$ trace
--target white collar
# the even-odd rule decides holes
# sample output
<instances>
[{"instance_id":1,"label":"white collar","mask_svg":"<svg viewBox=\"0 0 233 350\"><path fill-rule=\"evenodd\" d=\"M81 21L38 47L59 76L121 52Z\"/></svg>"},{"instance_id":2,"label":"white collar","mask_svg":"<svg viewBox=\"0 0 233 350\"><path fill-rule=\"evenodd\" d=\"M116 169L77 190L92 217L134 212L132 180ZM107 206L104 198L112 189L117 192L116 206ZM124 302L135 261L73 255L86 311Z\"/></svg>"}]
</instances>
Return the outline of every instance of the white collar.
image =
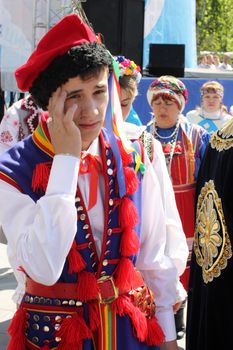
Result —
<instances>
[{"instance_id":1,"label":"white collar","mask_svg":"<svg viewBox=\"0 0 233 350\"><path fill-rule=\"evenodd\" d=\"M100 153L100 144L99 137L97 137L90 145L88 149L81 152L85 153L83 154L88 153L92 155L100 155L101 151Z\"/></svg>"},{"instance_id":2,"label":"white collar","mask_svg":"<svg viewBox=\"0 0 233 350\"><path fill-rule=\"evenodd\" d=\"M201 110L200 114L202 118L207 119L215 120L222 119L222 111L219 109L218 111L212 112L208 112L202 109Z\"/></svg>"}]
</instances>

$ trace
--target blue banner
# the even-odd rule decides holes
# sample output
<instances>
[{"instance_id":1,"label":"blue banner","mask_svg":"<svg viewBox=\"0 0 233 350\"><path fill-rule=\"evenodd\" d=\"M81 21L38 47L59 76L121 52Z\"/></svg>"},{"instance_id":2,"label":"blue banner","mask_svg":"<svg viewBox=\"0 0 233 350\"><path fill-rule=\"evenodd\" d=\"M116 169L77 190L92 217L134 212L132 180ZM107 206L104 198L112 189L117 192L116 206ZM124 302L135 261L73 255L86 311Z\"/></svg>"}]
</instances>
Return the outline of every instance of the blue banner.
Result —
<instances>
[{"instance_id":1,"label":"blue banner","mask_svg":"<svg viewBox=\"0 0 233 350\"><path fill-rule=\"evenodd\" d=\"M185 68L195 68L197 64L196 49L196 0L146 0L145 6L144 35L143 66L144 68L148 64L149 58L149 43L166 44L185 44Z\"/></svg>"}]
</instances>

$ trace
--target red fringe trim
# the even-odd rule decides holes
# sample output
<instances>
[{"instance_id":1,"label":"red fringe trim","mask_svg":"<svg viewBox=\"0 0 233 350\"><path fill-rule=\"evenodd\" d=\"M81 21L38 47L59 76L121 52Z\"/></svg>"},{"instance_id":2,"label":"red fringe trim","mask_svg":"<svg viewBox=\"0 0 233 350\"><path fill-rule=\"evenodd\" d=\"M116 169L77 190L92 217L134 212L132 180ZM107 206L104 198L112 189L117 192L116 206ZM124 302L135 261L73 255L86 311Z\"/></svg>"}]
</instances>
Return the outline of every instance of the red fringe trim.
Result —
<instances>
[{"instance_id":1,"label":"red fringe trim","mask_svg":"<svg viewBox=\"0 0 233 350\"><path fill-rule=\"evenodd\" d=\"M119 297L116 301L117 313L121 316L128 315L132 322L134 335L142 342L144 342L147 336L147 323L145 315L135 306L132 303L127 297Z\"/></svg>"},{"instance_id":2,"label":"red fringe trim","mask_svg":"<svg viewBox=\"0 0 233 350\"><path fill-rule=\"evenodd\" d=\"M91 338L92 335L90 330L87 326L83 318L77 313L70 317L66 318L62 321L61 326L59 330L55 331L55 337L60 337L61 341L58 346L58 350L65 350L82 349L82 341L85 339Z\"/></svg>"},{"instance_id":3,"label":"red fringe trim","mask_svg":"<svg viewBox=\"0 0 233 350\"><path fill-rule=\"evenodd\" d=\"M58 347L54 349L61 350L83 350L82 342L78 343L80 344L75 343L65 344L62 345L62 347Z\"/></svg>"},{"instance_id":4,"label":"red fringe trim","mask_svg":"<svg viewBox=\"0 0 233 350\"><path fill-rule=\"evenodd\" d=\"M95 302L91 303L90 302L88 306L88 310L90 326L91 331L94 331L98 329L100 325L100 318L98 304Z\"/></svg>"},{"instance_id":5,"label":"red fringe trim","mask_svg":"<svg viewBox=\"0 0 233 350\"><path fill-rule=\"evenodd\" d=\"M86 264L83 258L77 249L77 244L74 240L72 246L68 255L68 266L69 264L68 273L70 274L74 272L80 273L79 272L85 269L86 265Z\"/></svg>"},{"instance_id":6,"label":"red fringe trim","mask_svg":"<svg viewBox=\"0 0 233 350\"><path fill-rule=\"evenodd\" d=\"M126 193L127 195L131 195L136 192L137 189L139 185L139 181L133 169L129 167L124 167L124 173L126 185Z\"/></svg>"},{"instance_id":7,"label":"red fringe trim","mask_svg":"<svg viewBox=\"0 0 233 350\"><path fill-rule=\"evenodd\" d=\"M11 337L9 344L8 342L7 350L25 350L25 345L26 337L25 339L26 321L26 312L22 307L18 309L14 315L12 320L8 328L8 332Z\"/></svg>"},{"instance_id":8,"label":"red fringe trim","mask_svg":"<svg viewBox=\"0 0 233 350\"><path fill-rule=\"evenodd\" d=\"M35 169L33 170L32 181L32 189L34 192L38 191L45 192L47 187L50 173L51 167L51 162L47 162L45 163L41 163L36 165Z\"/></svg>"},{"instance_id":9,"label":"red fringe trim","mask_svg":"<svg viewBox=\"0 0 233 350\"><path fill-rule=\"evenodd\" d=\"M83 271L78 275L77 294L78 298L82 301L88 301L93 299L97 299L97 298L99 291L97 280L94 274L90 272L84 271Z\"/></svg>"},{"instance_id":10,"label":"red fringe trim","mask_svg":"<svg viewBox=\"0 0 233 350\"><path fill-rule=\"evenodd\" d=\"M131 290L133 287L133 283L137 277L136 276L135 277L136 271L132 262L130 259L126 258L122 257L124 258L121 258L116 269L115 274L115 282L116 286L120 289L127 290Z\"/></svg>"},{"instance_id":11,"label":"red fringe trim","mask_svg":"<svg viewBox=\"0 0 233 350\"><path fill-rule=\"evenodd\" d=\"M138 237L135 231L134 231L130 228L126 228L123 232L121 240L120 249L120 251L121 255L127 257L138 253L140 245L140 242Z\"/></svg>"},{"instance_id":12,"label":"red fringe trim","mask_svg":"<svg viewBox=\"0 0 233 350\"><path fill-rule=\"evenodd\" d=\"M119 223L121 228L124 229L131 227L132 229L139 221L137 211L132 200L126 197L122 198L119 208Z\"/></svg>"},{"instance_id":13,"label":"red fringe trim","mask_svg":"<svg viewBox=\"0 0 233 350\"><path fill-rule=\"evenodd\" d=\"M162 344L165 340L165 336L155 316L154 318L147 319L147 323L148 333L146 339L146 343L150 346L157 345L157 346Z\"/></svg>"}]
</instances>

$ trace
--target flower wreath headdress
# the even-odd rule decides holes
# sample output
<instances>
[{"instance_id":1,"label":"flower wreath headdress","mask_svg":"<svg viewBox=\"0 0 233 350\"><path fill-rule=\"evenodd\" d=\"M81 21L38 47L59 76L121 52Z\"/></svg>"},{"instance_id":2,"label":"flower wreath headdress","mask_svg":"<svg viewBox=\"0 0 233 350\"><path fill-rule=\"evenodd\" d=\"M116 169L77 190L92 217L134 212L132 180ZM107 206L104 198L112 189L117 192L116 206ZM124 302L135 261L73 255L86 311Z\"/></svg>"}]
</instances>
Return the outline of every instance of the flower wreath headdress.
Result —
<instances>
[{"instance_id":1,"label":"flower wreath headdress","mask_svg":"<svg viewBox=\"0 0 233 350\"><path fill-rule=\"evenodd\" d=\"M119 76L121 77L125 75L126 76L131 76L137 83L137 85L140 81L142 76L140 67L133 61L124 57L125 56L116 56L115 59L117 61L119 68Z\"/></svg>"}]
</instances>

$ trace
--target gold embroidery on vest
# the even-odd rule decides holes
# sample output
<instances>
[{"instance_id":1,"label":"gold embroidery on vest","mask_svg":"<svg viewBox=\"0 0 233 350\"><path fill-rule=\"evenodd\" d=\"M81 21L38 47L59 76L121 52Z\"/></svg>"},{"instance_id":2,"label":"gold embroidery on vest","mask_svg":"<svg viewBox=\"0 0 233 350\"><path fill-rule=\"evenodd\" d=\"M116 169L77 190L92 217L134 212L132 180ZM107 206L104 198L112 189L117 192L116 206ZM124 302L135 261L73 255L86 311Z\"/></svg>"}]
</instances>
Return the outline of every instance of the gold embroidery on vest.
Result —
<instances>
[{"instance_id":1,"label":"gold embroidery on vest","mask_svg":"<svg viewBox=\"0 0 233 350\"><path fill-rule=\"evenodd\" d=\"M227 261L232 255L232 250L228 232L224 217L221 200L218 195L215 189L214 182L211 180L204 185L198 198L197 209L197 214L194 241L194 251L196 255L197 263L201 266L202 270L203 279L205 283L211 282L215 278L220 276L221 272L227 265Z\"/></svg>"},{"instance_id":2,"label":"gold embroidery on vest","mask_svg":"<svg viewBox=\"0 0 233 350\"><path fill-rule=\"evenodd\" d=\"M223 128L215 132L212 136L210 142L212 148L215 149L220 152L224 150L231 149L229 148L233 147L233 119L231 120L225 124Z\"/></svg>"}]
</instances>

